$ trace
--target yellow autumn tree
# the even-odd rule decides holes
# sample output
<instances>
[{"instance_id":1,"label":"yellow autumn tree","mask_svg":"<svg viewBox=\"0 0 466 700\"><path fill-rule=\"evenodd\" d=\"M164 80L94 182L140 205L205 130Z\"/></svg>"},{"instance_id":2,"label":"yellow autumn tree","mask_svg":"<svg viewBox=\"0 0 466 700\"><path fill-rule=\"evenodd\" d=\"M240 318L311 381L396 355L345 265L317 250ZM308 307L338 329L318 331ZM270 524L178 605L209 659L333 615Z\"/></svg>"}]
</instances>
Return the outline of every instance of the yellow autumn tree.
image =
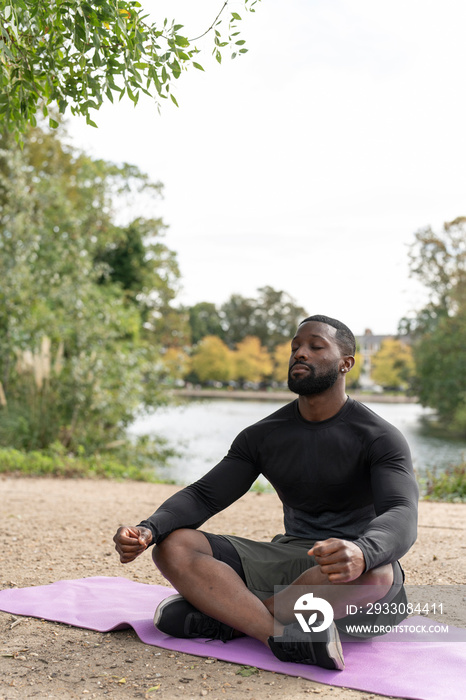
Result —
<instances>
[{"instance_id":1,"label":"yellow autumn tree","mask_svg":"<svg viewBox=\"0 0 466 700\"><path fill-rule=\"evenodd\" d=\"M162 359L163 365L166 370L169 377L175 380L181 379L189 373L191 369L191 358L181 348L175 347L169 347L165 352Z\"/></svg>"},{"instance_id":2,"label":"yellow autumn tree","mask_svg":"<svg viewBox=\"0 0 466 700\"><path fill-rule=\"evenodd\" d=\"M273 370L272 378L279 383L287 383L289 363L291 352L291 347L289 342L285 342L277 345L272 352Z\"/></svg>"},{"instance_id":3,"label":"yellow autumn tree","mask_svg":"<svg viewBox=\"0 0 466 700\"><path fill-rule=\"evenodd\" d=\"M372 357L372 369L371 376L374 382L385 388L398 388L407 389L414 374L414 362L411 347L397 339L393 338L387 338L382 342L379 351Z\"/></svg>"},{"instance_id":4,"label":"yellow autumn tree","mask_svg":"<svg viewBox=\"0 0 466 700\"><path fill-rule=\"evenodd\" d=\"M357 385L359 381L360 376L362 367L362 357L360 353L356 352L354 356L355 358L355 363L353 367L350 372L346 376L346 387L351 388Z\"/></svg>"},{"instance_id":5,"label":"yellow autumn tree","mask_svg":"<svg viewBox=\"0 0 466 700\"><path fill-rule=\"evenodd\" d=\"M197 376L200 382L204 383L210 381L228 382L232 377L233 371L233 363L232 352L222 340L216 336L206 336L198 343L192 357L192 370Z\"/></svg>"},{"instance_id":6,"label":"yellow autumn tree","mask_svg":"<svg viewBox=\"0 0 466 700\"><path fill-rule=\"evenodd\" d=\"M234 353L234 378L244 382L259 382L273 373L273 363L270 355L266 349L261 345L259 338L252 336L248 336L236 345L236 349Z\"/></svg>"}]
</instances>

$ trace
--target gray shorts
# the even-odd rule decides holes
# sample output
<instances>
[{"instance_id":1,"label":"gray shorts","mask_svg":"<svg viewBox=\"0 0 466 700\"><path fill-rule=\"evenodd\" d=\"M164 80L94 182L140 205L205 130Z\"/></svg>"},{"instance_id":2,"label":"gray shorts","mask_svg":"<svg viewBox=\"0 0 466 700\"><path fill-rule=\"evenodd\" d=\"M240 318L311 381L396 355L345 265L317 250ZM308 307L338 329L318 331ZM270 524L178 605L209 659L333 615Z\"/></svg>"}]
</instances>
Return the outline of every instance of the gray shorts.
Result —
<instances>
[{"instance_id":1,"label":"gray shorts","mask_svg":"<svg viewBox=\"0 0 466 700\"><path fill-rule=\"evenodd\" d=\"M304 572L316 564L314 557L310 557L306 552L314 546L315 541L282 535L278 535L270 542L258 542L235 536L225 535L214 535L204 532L211 545L214 557L231 565L243 579L249 590L262 600L274 596L275 586L288 586ZM336 624L340 631L348 633L347 625L366 625L366 631L350 635L361 637L373 637L376 633L370 630L395 626L407 616L401 612L406 609L407 598L403 584L405 575L400 564L397 560L392 564L394 576L393 584L387 595L377 601L382 612L378 615L361 612L336 620Z\"/></svg>"}]
</instances>

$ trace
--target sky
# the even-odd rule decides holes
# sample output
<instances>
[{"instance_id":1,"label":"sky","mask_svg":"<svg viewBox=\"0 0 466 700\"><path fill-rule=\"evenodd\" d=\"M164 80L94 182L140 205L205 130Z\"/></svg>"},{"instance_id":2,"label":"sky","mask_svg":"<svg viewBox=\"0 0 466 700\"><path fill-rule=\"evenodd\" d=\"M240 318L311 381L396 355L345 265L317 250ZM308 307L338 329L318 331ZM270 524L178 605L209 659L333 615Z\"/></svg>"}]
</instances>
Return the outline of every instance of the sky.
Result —
<instances>
[{"instance_id":1,"label":"sky","mask_svg":"<svg viewBox=\"0 0 466 700\"><path fill-rule=\"evenodd\" d=\"M285 291L310 314L321 313L341 319L358 335L368 328L377 334L395 334L400 319L426 303L426 290L409 276L408 251L416 230L429 225L438 230L444 222L465 214L466 156L466 2L458 0L260 0L253 15L245 12L243 2L231 0L229 8L242 16L241 31L249 53L232 61L226 53L221 66L210 57L211 38L198 59L206 71L189 70L177 80L175 92L180 108L165 101L160 116L151 100L105 106L96 114L97 130L75 117L68 122L74 145L97 157L134 164L164 185L164 200L150 201L134 215L161 216L169 227L163 242L178 254L183 288L177 302L189 305L205 300L220 305L234 293L252 297L262 285ZM222 5L222 0L161 0L155 3L142 0L154 21L175 18L190 39L206 30Z\"/></svg>"}]
</instances>

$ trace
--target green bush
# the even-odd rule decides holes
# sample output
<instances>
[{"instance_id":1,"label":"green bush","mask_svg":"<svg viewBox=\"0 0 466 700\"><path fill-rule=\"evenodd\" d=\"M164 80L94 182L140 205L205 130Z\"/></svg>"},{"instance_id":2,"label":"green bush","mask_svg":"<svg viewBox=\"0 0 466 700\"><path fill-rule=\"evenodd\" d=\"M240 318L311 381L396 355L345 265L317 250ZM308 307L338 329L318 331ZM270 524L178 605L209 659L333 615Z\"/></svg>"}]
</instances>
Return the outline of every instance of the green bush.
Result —
<instances>
[{"instance_id":1,"label":"green bush","mask_svg":"<svg viewBox=\"0 0 466 700\"><path fill-rule=\"evenodd\" d=\"M461 464L452 466L441 473L433 472L428 472L427 477L424 482L424 499L429 500L466 503L466 461Z\"/></svg>"},{"instance_id":2,"label":"green bush","mask_svg":"<svg viewBox=\"0 0 466 700\"><path fill-rule=\"evenodd\" d=\"M76 454L67 453L64 447L59 443L53 443L48 450L35 450L27 452L12 448L0 448L0 473L13 474L24 476L44 476L68 478L92 478L121 480L126 479L150 482L159 482L158 467L164 467L169 456L174 454L173 450L164 446L151 444L153 448L149 459L149 445L146 439L146 451L137 452L137 445L127 445L119 446L120 451L100 453L96 453L90 456L85 456L83 448Z\"/></svg>"}]
</instances>

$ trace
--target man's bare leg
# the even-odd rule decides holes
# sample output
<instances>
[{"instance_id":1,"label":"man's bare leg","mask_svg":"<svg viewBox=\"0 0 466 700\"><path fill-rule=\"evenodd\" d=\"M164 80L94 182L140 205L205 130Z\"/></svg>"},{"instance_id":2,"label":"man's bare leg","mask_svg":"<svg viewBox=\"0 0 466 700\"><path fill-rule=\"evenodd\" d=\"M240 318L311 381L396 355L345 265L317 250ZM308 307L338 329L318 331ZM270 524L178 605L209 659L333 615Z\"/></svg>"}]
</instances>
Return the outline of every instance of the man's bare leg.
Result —
<instances>
[{"instance_id":1,"label":"man's bare leg","mask_svg":"<svg viewBox=\"0 0 466 700\"><path fill-rule=\"evenodd\" d=\"M258 598L248 590L243 580L229 565L215 559L208 541L204 534L195 530L181 529L173 532L159 545L154 548L153 559L160 571L181 595L200 611L213 618L247 635L255 638L267 645L268 638L274 634L280 634L283 626L275 621L273 616Z\"/></svg>"}]
</instances>

